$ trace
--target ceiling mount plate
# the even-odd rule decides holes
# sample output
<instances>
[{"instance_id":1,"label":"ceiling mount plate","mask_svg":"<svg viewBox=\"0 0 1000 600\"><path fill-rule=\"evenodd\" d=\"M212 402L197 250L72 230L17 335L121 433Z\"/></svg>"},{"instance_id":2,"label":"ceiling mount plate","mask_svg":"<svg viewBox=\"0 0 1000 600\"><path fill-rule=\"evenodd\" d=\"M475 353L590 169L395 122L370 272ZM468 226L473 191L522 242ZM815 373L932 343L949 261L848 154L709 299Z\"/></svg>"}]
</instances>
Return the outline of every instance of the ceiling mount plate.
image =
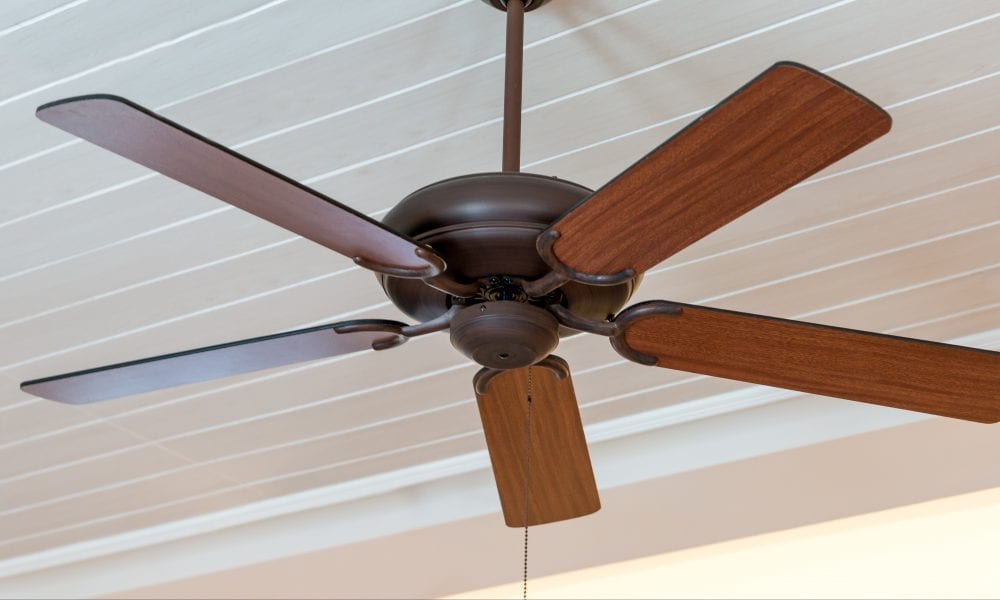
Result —
<instances>
[{"instance_id":1,"label":"ceiling mount plate","mask_svg":"<svg viewBox=\"0 0 1000 600\"><path fill-rule=\"evenodd\" d=\"M551 0L524 0L525 8L526 12L536 9L548 3ZM499 10L506 12L507 0L481 0L485 3Z\"/></svg>"}]
</instances>

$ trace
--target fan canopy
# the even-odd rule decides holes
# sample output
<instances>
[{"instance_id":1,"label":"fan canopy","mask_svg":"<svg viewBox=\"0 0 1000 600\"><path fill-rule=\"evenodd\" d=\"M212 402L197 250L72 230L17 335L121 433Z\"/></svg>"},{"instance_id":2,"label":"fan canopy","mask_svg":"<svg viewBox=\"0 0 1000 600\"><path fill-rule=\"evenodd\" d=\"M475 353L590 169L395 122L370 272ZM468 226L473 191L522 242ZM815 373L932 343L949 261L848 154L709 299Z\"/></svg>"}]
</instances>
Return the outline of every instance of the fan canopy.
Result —
<instances>
[{"instance_id":1,"label":"fan canopy","mask_svg":"<svg viewBox=\"0 0 1000 600\"><path fill-rule=\"evenodd\" d=\"M524 0L524 6L523 11L528 12L534 10L548 3L551 0ZM508 0L481 0L485 3L493 7L506 12Z\"/></svg>"}]
</instances>

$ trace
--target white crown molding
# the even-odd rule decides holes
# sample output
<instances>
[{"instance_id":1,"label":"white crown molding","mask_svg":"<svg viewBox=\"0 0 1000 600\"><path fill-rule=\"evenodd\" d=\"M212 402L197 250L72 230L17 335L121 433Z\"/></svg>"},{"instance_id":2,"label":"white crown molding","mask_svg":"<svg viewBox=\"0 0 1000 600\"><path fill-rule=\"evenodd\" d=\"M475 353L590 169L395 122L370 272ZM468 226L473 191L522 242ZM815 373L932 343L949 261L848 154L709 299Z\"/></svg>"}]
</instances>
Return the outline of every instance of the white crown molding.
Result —
<instances>
[{"instance_id":1,"label":"white crown molding","mask_svg":"<svg viewBox=\"0 0 1000 600\"><path fill-rule=\"evenodd\" d=\"M480 451L343 483L271 499L104 538L69 545L0 562L0 593L27 590L17 581L43 570L76 566L91 568L74 569L73 586L89 580L90 590L74 587L77 593L101 594L350 543L498 511L487 453ZM595 424L586 428L599 485L608 488L925 419L926 415L816 397L764 386L750 387ZM982 348L1000 348L1000 329L954 339L953 343ZM155 572L137 566L148 550L160 553ZM102 558L117 563L114 580L95 575L107 569ZM709 442L724 437L731 443L705 451ZM261 543L261 534L286 539L286 543ZM41 595L61 595L49 586ZM52 572L45 572L43 580L52 581ZM246 535L254 544L239 541ZM124 568L133 576L121 577ZM241 553L232 548L251 549Z\"/></svg>"},{"instance_id":2,"label":"white crown molding","mask_svg":"<svg viewBox=\"0 0 1000 600\"><path fill-rule=\"evenodd\" d=\"M0 562L0 578L191 537L245 524L341 504L421 484L489 468L489 459L486 451L478 451L333 485L261 501L121 534L65 546ZM751 387L594 424L585 428L588 442L595 444L677 424L689 422L798 396L795 392L760 386Z\"/></svg>"}]
</instances>

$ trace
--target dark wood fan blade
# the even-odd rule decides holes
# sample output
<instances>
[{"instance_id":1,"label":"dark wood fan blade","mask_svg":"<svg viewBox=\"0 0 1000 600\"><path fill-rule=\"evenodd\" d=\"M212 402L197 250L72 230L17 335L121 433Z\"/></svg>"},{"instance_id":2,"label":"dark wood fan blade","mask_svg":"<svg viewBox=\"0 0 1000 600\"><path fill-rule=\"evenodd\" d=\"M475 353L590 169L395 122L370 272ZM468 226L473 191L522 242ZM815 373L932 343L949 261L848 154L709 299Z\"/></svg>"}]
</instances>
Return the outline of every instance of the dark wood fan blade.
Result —
<instances>
[{"instance_id":1,"label":"dark wood fan blade","mask_svg":"<svg viewBox=\"0 0 1000 600\"><path fill-rule=\"evenodd\" d=\"M991 351L691 305L655 301L631 306L614 319L621 329L612 343L626 358L658 366L983 423L1000 422L1000 353Z\"/></svg>"},{"instance_id":2,"label":"dark wood fan blade","mask_svg":"<svg viewBox=\"0 0 1000 600\"><path fill-rule=\"evenodd\" d=\"M148 358L29 381L21 384L21 389L34 395L68 404L84 404L266 369L369 349L385 349L402 343L406 338L397 333L404 323L384 320L368 320L337 323ZM354 331L350 333L337 333L336 328L357 323L367 323L380 326L381 331Z\"/></svg>"},{"instance_id":3,"label":"dark wood fan blade","mask_svg":"<svg viewBox=\"0 0 1000 600\"><path fill-rule=\"evenodd\" d=\"M527 516L525 510L528 388L529 368L505 371L483 370L476 376L477 401L506 524L511 527L542 524L583 516L600 510L600 502L568 365L560 358L551 356L529 370L532 381L531 449L527 467L528 495Z\"/></svg>"},{"instance_id":4,"label":"dark wood fan blade","mask_svg":"<svg viewBox=\"0 0 1000 600\"><path fill-rule=\"evenodd\" d=\"M620 280L643 272L795 184L885 134L891 126L891 117L875 104L837 82L802 65L785 62L775 64L577 205L539 236L539 249L551 267L573 279L597 283Z\"/></svg>"},{"instance_id":5,"label":"dark wood fan blade","mask_svg":"<svg viewBox=\"0 0 1000 600\"><path fill-rule=\"evenodd\" d=\"M431 277L444 271L444 262L428 247L420 245L364 215L231 150L123 98L107 95L89 95L60 100L40 106L35 113L41 120L262 218L351 258L367 268L396 276L422 278Z\"/></svg>"}]
</instances>

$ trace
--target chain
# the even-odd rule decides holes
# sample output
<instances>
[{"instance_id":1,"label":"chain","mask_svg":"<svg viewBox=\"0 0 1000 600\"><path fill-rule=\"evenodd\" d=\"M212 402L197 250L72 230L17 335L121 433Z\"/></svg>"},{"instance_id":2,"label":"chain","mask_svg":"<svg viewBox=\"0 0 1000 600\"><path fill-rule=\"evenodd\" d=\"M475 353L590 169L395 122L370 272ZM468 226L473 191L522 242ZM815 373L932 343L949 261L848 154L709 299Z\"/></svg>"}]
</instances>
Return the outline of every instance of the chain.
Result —
<instances>
[{"instance_id":1,"label":"chain","mask_svg":"<svg viewBox=\"0 0 1000 600\"><path fill-rule=\"evenodd\" d=\"M528 561L528 531L529 495L531 444L532 391L532 371L530 365L527 369L527 403L526 436L525 471L524 484L524 524L523 576L522 599L526 600L527 596Z\"/></svg>"}]
</instances>

